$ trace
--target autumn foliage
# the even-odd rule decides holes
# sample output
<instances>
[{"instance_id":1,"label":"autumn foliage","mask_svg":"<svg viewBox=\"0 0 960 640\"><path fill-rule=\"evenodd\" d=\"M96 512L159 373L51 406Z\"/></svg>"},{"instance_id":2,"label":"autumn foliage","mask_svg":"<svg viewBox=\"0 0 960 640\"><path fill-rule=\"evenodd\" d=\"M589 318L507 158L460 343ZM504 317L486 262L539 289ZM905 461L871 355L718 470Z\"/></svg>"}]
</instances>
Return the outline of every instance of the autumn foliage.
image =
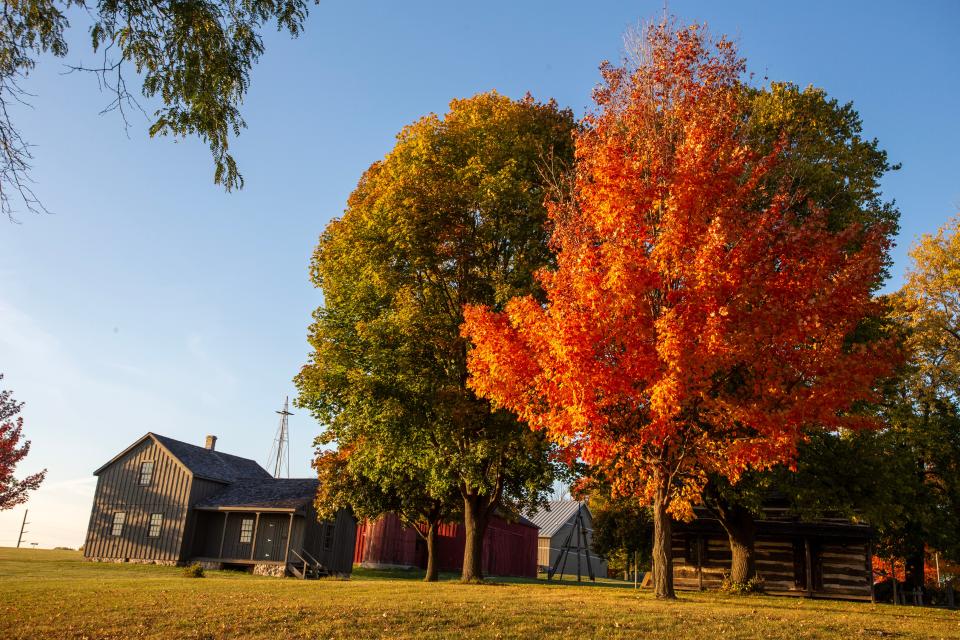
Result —
<instances>
[{"instance_id":1,"label":"autumn foliage","mask_svg":"<svg viewBox=\"0 0 960 640\"><path fill-rule=\"evenodd\" d=\"M683 519L698 500L708 472L718 472L734 482L744 470L791 461L804 429L868 426L850 407L871 398L874 379L888 371L885 341L857 339L863 320L880 313L872 296L888 246L887 229L853 224L837 230L827 211L811 205L795 187L773 178L790 139L764 154L751 145L745 131L749 115L742 78L746 66L729 40L712 40L704 29L663 23L650 28L642 61L633 68L605 65L595 113L587 117L576 145L577 173L568 198L549 203L556 268L539 272L547 303L528 296L511 299L501 312L480 305L467 308L463 332L474 345L469 357L470 385L480 395L514 412L533 428L543 429L585 461L605 471L618 492L638 497L655 508L654 585L658 596L672 597L669 514Z\"/></svg>"},{"instance_id":2,"label":"autumn foliage","mask_svg":"<svg viewBox=\"0 0 960 640\"><path fill-rule=\"evenodd\" d=\"M0 390L0 510L9 509L27 501L29 492L38 489L46 474L45 470L19 480L14 477L15 467L28 455L30 448L30 441L22 441L23 418L18 415L23 405L15 401L10 390ZM0 383L4 377L0 373Z\"/></svg>"}]
</instances>

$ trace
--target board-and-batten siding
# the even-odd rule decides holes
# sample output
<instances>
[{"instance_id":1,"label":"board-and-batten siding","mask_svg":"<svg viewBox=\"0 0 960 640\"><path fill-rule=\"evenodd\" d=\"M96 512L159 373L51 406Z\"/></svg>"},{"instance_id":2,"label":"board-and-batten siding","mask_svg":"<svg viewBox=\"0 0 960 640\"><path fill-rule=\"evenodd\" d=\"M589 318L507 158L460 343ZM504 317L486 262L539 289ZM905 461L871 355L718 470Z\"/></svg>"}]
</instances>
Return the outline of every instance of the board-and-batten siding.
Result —
<instances>
[{"instance_id":1,"label":"board-and-batten siding","mask_svg":"<svg viewBox=\"0 0 960 640\"><path fill-rule=\"evenodd\" d=\"M305 518L300 519L302 523L300 531L296 530L298 546L291 543L291 549L305 549L330 571L337 574L349 575L352 571L354 551L356 539L356 520L345 510L339 510L332 521L318 521L315 509L310 505L307 510ZM329 549L324 547L324 539L328 526L334 529L332 544Z\"/></svg>"},{"instance_id":2,"label":"board-and-batten siding","mask_svg":"<svg viewBox=\"0 0 960 640\"><path fill-rule=\"evenodd\" d=\"M205 555L201 552L206 534L202 513L190 508L187 513L185 528L183 551L183 559L193 556ZM223 490L227 485L220 482L194 477L190 491L189 502L190 506L196 505L203 500Z\"/></svg>"},{"instance_id":3,"label":"board-and-batten siding","mask_svg":"<svg viewBox=\"0 0 960 640\"><path fill-rule=\"evenodd\" d=\"M146 439L110 465L99 474L90 523L83 553L88 558L121 559L128 558L149 561L180 561L185 520L189 505L192 478L181 465L151 439ZM149 520L151 513L163 513L163 520L159 538L148 538ZM139 485L140 464L151 460L154 464L150 485ZM121 511L127 513L121 536L111 536L113 514Z\"/></svg>"}]
</instances>

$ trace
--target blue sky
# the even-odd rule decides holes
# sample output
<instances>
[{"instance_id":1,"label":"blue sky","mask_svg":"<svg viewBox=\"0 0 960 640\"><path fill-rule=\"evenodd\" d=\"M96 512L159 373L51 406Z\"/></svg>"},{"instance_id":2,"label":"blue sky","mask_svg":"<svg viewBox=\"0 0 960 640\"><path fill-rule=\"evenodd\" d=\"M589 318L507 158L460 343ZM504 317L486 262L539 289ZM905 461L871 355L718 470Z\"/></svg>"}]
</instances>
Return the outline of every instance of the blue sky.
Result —
<instances>
[{"instance_id":1,"label":"blue sky","mask_svg":"<svg viewBox=\"0 0 960 640\"><path fill-rule=\"evenodd\" d=\"M200 444L207 432L220 436L217 448L263 461L270 447L284 395L294 394L291 378L307 358L306 327L322 296L308 283L307 265L318 236L330 218L338 215L364 168L388 152L400 127L429 112L442 113L450 99L492 89L516 98L528 91L584 113L602 60L620 58L625 29L662 13L663 2L323 2L312 10L304 35L296 41L270 31L243 112L249 127L233 145L247 187L228 195L212 184L212 166L206 149L198 141L147 140L145 119L134 115L128 135L116 114L97 115L109 100L90 77L63 74L63 60L44 59L25 85L37 97L16 118L34 147L36 190L55 215L18 214L21 224L0 223L0 370L20 401L33 448L20 473L48 467L48 481L30 502L29 540L43 546L82 544L89 514L94 469L148 430ZM863 117L866 135L877 137L903 169L884 180L884 195L897 200L903 215L892 289L906 266L906 248L918 234L932 231L960 209L960 130L955 117L960 98L960 48L955 41L960 9L957 2L801 2L673 2L669 8L685 20L707 21L714 32L734 36L757 76L820 86L842 101L852 100ZM291 419L293 475L309 475L310 444L319 427L299 410ZM83 15L75 14L68 62L92 62ZM14 544L23 509L0 513L0 545Z\"/></svg>"}]
</instances>

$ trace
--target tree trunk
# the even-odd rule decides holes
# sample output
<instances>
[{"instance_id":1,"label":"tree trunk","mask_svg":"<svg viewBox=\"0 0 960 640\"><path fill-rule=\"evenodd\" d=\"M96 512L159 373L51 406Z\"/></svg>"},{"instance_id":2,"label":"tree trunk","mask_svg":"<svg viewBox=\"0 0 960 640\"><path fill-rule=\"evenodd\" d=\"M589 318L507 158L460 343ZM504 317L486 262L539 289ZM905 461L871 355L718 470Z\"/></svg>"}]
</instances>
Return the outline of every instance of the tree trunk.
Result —
<instances>
[{"instance_id":1,"label":"tree trunk","mask_svg":"<svg viewBox=\"0 0 960 640\"><path fill-rule=\"evenodd\" d=\"M436 558L436 548L435 543L437 523L431 522L428 527L426 538L427 556L427 561L426 574L423 581L429 582L433 582L437 581L438 577Z\"/></svg>"},{"instance_id":2,"label":"tree trunk","mask_svg":"<svg viewBox=\"0 0 960 640\"><path fill-rule=\"evenodd\" d=\"M924 566L925 562L925 550L921 547L912 552L904 559L905 569L905 583L909 588L916 589L916 588L923 589L925 580Z\"/></svg>"},{"instance_id":3,"label":"tree trunk","mask_svg":"<svg viewBox=\"0 0 960 640\"><path fill-rule=\"evenodd\" d=\"M487 510L489 502L487 496L473 495L465 495L464 503L465 547L461 581L466 582L478 582L483 580L482 566L483 542L489 519Z\"/></svg>"},{"instance_id":4,"label":"tree trunk","mask_svg":"<svg viewBox=\"0 0 960 640\"><path fill-rule=\"evenodd\" d=\"M720 522L728 535L731 552L731 563L730 580L734 583L745 583L756 576L755 555L755 520L749 510L739 505L732 505L726 508L717 510Z\"/></svg>"},{"instance_id":5,"label":"tree trunk","mask_svg":"<svg viewBox=\"0 0 960 640\"><path fill-rule=\"evenodd\" d=\"M654 523L652 565L652 579L655 597L662 599L672 599L676 598L673 581L672 544L672 529L670 516L667 512L667 490L664 486L657 489L653 506Z\"/></svg>"}]
</instances>

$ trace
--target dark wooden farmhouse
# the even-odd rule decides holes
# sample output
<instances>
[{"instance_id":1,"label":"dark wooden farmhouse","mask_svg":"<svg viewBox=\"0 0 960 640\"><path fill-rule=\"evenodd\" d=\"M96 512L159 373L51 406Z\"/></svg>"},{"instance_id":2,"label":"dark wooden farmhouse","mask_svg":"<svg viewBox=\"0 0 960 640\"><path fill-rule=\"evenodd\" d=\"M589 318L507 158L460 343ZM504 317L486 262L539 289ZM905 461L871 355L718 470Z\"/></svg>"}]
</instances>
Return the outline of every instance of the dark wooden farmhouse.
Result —
<instances>
[{"instance_id":1,"label":"dark wooden farmhouse","mask_svg":"<svg viewBox=\"0 0 960 640\"><path fill-rule=\"evenodd\" d=\"M209 568L242 568L266 575L296 575L300 577L351 573L356 526L352 516L342 510L333 521L318 522L313 505L317 479L275 479L255 461L215 451L216 436L209 436L203 448L149 432L96 471L98 481L83 554L89 560L177 565L197 561Z\"/></svg>"},{"instance_id":2,"label":"dark wooden farmhouse","mask_svg":"<svg viewBox=\"0 0 960 640\"><path fill-rule=\"evenodd\" d=\"M389 513L374 521L364 521L357 528L354 562L368 568L426 568L427 560L426 543L416 530L403 524L396 515ZM496 576L537 577L537 527L524 518L512 523L494 514L491 519L484 537L482 568L484 575ZM438 570L445 572L459 572L462 568L465 540L464 526L460 523L445 523L438 528L435 547Z\"/></svg>"},{"instance_id":3,"label":"dark wooden farmhouse","mask_svg":"<svg viewBox=\"0 0 960 640\"><path fill-rule=\"evenodd\" d=\"M578 566L583 576L588 575L587 562L596 577L607 577L608 573L607 562L592 551L593 537L593 521L588 505L574 500L549 501L542 509L528 515L530 521L539 528L537 564L540 572L547 572L552 567L559 569L562 562L564 572L576 574ZM569 550L566 554L561 554L565 547ZM581 521L579 527L578 517Z\"/></svg>"},{"instance_id":4,"label":"dark wooden farmhouse","mask_svg":"<svg viewBox=\"0 0 960 640\"><path fill-rule=\"evenodd\" d=\"M782 510L766 509L766 517L756 521L755 553L757 574L763 579L765 591L772 594L863 600L871 600L873 583L871 543L873 532L871 527L839 519L828 519L806 522L789 517ZM719 588L725 573L729 572L731 557L728 537L716 519L705 510L697 508L697 519L689 523L674 523L672 541L675 586L682 589Z\"/></svg>"}]
</instances>

